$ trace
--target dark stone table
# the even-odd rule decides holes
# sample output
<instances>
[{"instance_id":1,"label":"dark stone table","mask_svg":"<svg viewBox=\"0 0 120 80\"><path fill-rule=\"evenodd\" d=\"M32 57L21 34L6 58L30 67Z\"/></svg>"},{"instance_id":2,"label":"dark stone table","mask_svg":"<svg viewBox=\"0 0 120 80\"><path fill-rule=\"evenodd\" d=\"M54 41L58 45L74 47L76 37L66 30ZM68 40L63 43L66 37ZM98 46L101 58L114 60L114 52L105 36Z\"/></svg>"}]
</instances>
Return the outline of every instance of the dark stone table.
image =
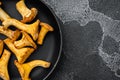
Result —
<instances>
[{"instance_id":1,"label":"dark stone table","mask_svg":"<svg viewBox=\"0 0 120 80\"><path fill-rule=\"evenodd\" d=\"M120 0L44 0L46 4L50 6L53 9L57 16L61 25L61 29L63 34L63 49L61 58L55 70L52 74L48 79L49 80L120 80L120 41Z\"/></svg>"}]
</instances>

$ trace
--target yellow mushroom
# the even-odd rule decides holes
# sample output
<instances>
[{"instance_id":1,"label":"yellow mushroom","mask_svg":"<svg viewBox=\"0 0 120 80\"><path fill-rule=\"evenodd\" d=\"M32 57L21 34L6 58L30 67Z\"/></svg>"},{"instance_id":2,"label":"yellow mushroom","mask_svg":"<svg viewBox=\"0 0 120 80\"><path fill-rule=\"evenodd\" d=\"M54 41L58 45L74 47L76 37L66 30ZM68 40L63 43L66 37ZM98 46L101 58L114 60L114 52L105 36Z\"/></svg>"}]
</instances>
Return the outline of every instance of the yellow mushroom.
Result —
<instances>
[{"instance_id":1,"label":"yellow mushroom","mask_svg":"<svg viewBox=\"0 0 120 80\"><path fill-rule=\"evenodd\" d=\"M3 51L4 43L1 39L0 42L0 57Z\"/></svg>"},{"instance_id":2,"label":"yellow mushroom","mask_svg":"<svg viewBox=\"0 0 120 80\"><path fill-rule=\"evenodd\" d=\"M28 33L29 34L33 37L33 40L36 40L38 37L38 33L39 25L40 21L38 20L32 24L25 24L15 19L9 19L5 20L2 24L3 24L5 29L6 29L10 26L12 25L13 26Z\"/></svg>"},{"instance_id":3,"label":"yellow mushroom","mask_svg":"<svg viewBox=\"0 0 120 80\"><path fill-rule=\"evenodd\" d=\"M4 40L5 43L8 47L15 55L16 56L18 61L20 62L18 63L24 63L26 60L31 54L31 52L32 54L35 49L33 48L25 48L17 49L14 45L12 40L8 38Z\"/></svg>"},{"instance_id":4,"label":"yellow mushroom","mask_svg":"<svg viewBox=\"0 0 120 80\"><path fill-rule=\"evenodd\" d=\"M7 19L11 18L0 6L0 20L3 21ZM2 2L0 2L0 5L2 5Z\"/></svg>"},{"instance_id":5,"label":"yellow mushroom","mask_svg":"<svg viewBox=\"0 0 120 80\"><path fill-rule=\"evenodd\" d=\"M22 39L19 40L14 42L15 47L18 48L22 48L26 46L30 46L34 48L35 50L37 48L36 44L34 42L31 38L26 32L22 31L21 30L22 35Z\"/></svg>"},{"instance_id":6,"label":"yellow mushroom","mask_svg":"<svg viewBox=\"0 0 120 80\"><path fill-rule=\"evenodd\" d=\"M16 66L22 78L22 80L31 80L29 77L29 75L32 69L38 66L45 68L49 68L50 66L50 62L48 62L41 60L34 60L27 63L21 64L15 60L14 63Z\"/></svg>"},{"instance_id":7,"label":"yellow mushroom","mask_svg":"<svg viewBox=\"0 0 120 80\"><path fill-rule=\"evenodd\" d=\"M4 80L10 80L10 79L8 72L8 64L10 57L11 53L7 50L5 49L0 59L0 77Z\"/></svg>"},{"instance_id":8,"label":"yellow mushroom","mask_svg":"<svg viewBox=\"0 0 120 80\"><path fill-rule=\"evenodd\" d=\"M39 11L35 8L30 8L32 9L27 8L26 4L25 4L24 0L20 0L18 3L17 1L16 8L21 15L22 15L23 19L22 18L21 22L26 23L27 22L31 22L36 16L38 12Z\"/></svg>"},{"instance_id":9,"label":"yellow mushroom","mask_svg":"<svg viewBox=\"0 0 120 80\"><path fill-rule=\"evenodd\" d=\"M43 41L46 35L49 31L53 31L55 29L53 29L51 25L50 27L50 25L46 23L40 22L41 29L38 37L37 43L41 45L43 44Z\"/></svg>"},{"instance_id":10,"label":"yellow mushroom","mask_svg":"<svg viewBox=\"0 0 120 80\"><path fill-rule=\"evenodd\" d=\"M2 26L0 26L0 33L4 35L13 40L16 40L20 35L20 31L18 30L13 31L9 29L4 29L4 27Z\"/></svg>"}]
</instances>

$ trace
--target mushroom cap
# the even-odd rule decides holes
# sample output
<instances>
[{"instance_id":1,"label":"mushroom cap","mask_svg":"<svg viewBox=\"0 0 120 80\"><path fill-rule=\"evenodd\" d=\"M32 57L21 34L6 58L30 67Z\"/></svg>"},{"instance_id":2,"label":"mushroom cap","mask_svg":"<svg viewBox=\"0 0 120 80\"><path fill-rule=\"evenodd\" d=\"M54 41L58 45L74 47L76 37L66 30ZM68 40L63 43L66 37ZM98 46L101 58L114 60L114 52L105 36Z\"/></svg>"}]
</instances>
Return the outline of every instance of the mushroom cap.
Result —
<instances>
[{"instance_id":1,"label":"mushroom cap","mask_svg":"<svg viewBox=\"0 0 120 80\"><path fill-rule=\"evenodd\" d=\"M49 30L50 31L54 31L53 27L46 23L42 22L40 22L40 26L45 28Z\"/></svg>"},{"instance_id":2,"label":"mushroom cap","mask_svg":"<svg viewBox=\"0 0 120 80\"><path fill-rule=\"evenodd\" d=\"M33 68L38 67L36 66L40 66L44 68L49 68L51 64L51 63L46 61L40 60L33 60L29 62L21 64L22 63L20 63L16 60L15 59L14 63L16 66L23 80L30 80L29 75Z\"/></svg>"},{"instance_id":3,"label":"mushroom cap","mask_svg":"<svg viewBox=\"0 0 120 80\"><path fill-rule=\"evenodd\" d=\"M11 54L8 50L4 49L3 53L0 59L0 77L4 80L10 80L7 67L8 65L8 64Z\"/></svg>"},{"instance_id":4,"label":"mushroom cap","mask_svg":"<svg viewBox=\"0 0 120 80\"><path fill-rule=\"evenodd\" d=\"M14 31L9 29L4 29L4 27L2 26L0 26L0 34L2 34L8 37L13 40L16 40L20 35L20 31L18 29Z\"/></svg>"},{"instance_id":5,"label":"mushroom cap","mask_svg":"<svg viewBox=\"0 0 120 80\"><path fill-rule=\"evenodd\" d=\"M5 43L8 47L15 55L16 56L19 63L24 63L29 56L33 53L35 49L33 48L26 47L24 48L19 49L15 47L13 43L14 41L8 38L4 40Z\"/></svg>"},{"instance_id":6,"label":"mushroom cap","mask_svg":"<svg viewBox=\"0 0 120 80\"><path fill-rule=\"evenodd\" d=\"M21 30L22 36L22 38L20 40L16 41L14 41L14 44L16 48L21 48L29 46L33 47L35 50L37 47L35 43L32 39L26 32L22 31Z\"/></svg>"},{"instance_id":7,"label":"mushroom cap","mask_svg":"<svg viewBox=\"0 0 120 80\"><path fill-rule=\"evenodd\" d=\"M34 41L37 40L38 36L38 30L40 21L38 18L34 23L30 24L25 24L16 19L11 19L13 18L9 19L8 19L1 23L3 24L5 29L6 29L12 25L13 26L21 30L26 32L31 35Z\"/></svg>"},{"instance_id":8,"label":"mushroom cap","mask_svg":"<svg viewBox=\"0 0 120 80\"><path fill-rule=\"evenodd\" d=\"M31 8L31 14L29 16L27 15L23 17L23 21L22 19L21 22L26 23L27 22L31 22L36 16L38 12L39 11L35 8Z\"/></svg>"},{"instance_id":9,"label":"mushroom cap","mask_svg":"<svg viewBox=\"0 0 120 80\"><path fill-rule=\"evenodd\" d=\"M35 8L33 8L29 9L26 5L24 0L21 0L16 3L16 8L20 14L21 14L22 18L21 22L25 23L30 22L35 18L38 12L39 11Z\"/></svg>"}]
</instances>

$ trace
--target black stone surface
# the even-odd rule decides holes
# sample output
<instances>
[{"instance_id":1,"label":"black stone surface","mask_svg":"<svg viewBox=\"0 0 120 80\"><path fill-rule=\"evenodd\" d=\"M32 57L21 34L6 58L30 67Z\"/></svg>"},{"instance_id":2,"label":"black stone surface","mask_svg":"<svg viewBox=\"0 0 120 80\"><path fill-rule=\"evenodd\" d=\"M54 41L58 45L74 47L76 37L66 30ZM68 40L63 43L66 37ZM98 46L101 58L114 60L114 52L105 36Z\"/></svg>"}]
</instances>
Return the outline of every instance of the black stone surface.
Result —
<instances>
[{"instance_id":1,"label":"black stone surface","mask_svg":"<svg viewBox=\"0 0 120 80\"><path fill-rule=\"evenodd\" d=\"M63 25L61 21L60 22L63 35L63 50L61 58L55 70L52 74L48 79L49 80L120 80L120 78L116 77L112 71L105 65L105 63L98 54L98 47L100 44L103 33L99 23L94 21L89 22L88 24L84 26L80 26L80 25L78 22L74 21L64 24ZM113 19L120 20L120 0L89 0L89 4L92 9L96 11L100 12L112 18ZM104 44L104 51L109 51L109 53L112 53L112 51L116 52L120 52L118 50L118 43L117 43L112 39L109 37L105 37Z\"/></svg>"}]
</instances>

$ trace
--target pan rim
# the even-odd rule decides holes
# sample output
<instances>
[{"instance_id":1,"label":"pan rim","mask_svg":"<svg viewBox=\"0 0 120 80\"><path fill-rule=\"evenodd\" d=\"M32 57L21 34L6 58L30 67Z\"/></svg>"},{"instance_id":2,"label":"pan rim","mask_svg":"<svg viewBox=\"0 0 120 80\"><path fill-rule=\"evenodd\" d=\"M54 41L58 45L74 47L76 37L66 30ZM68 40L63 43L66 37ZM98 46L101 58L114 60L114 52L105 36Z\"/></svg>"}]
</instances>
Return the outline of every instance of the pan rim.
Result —
<instances>
[{"instance_id":1,"label":"pan rim","mask_svg":"<svg viewBox=\"0 0 120 80\"><path fill-rule=\"evenodd\" d=\"M56 67L60 59L62 52L63 43L62 32L60 26L60 24L55 13L52 9L52 8L49 7L49 5L47 5L44 1L40 0L39 1L49 9L53 16L57 24L59 29L60 39L60 47L57 60L56 61L53 67L43 80L45 80L52 74Z\"/></svg>"}]
</instances>

